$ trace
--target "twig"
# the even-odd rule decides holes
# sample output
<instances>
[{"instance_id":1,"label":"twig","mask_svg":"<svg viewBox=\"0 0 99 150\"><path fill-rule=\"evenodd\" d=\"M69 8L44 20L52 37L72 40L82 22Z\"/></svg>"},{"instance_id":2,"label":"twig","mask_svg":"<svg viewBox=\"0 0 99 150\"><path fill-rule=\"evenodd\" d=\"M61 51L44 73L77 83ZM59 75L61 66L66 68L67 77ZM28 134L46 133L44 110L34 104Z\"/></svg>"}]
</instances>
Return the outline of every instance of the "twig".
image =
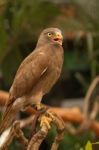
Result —
<instances>
[{"instance_id":1,"label":"twig","mask_svg":"<svg viewBox=\"0 0 99 150\"><path fill-rule=\"evenodd\" d=\"M66 107L66 109L51 107L50 110L56 113L57 114L58 114L62 117L64 121L67 121L79 123L80 123L82 127L83 124L83 129L84 129L86 125L87 130L89 128L95 132L95 134L99 136L99 124L98 122L94 120L98 110L98 102L96 102L97 97L96 96L94 103L93 101L93 106L90 112L89 111L91 105L90 104L91 102L89 101L94 99L90 99L93 97L91 97L96 87L99 82L99 76L94 79L96 80L94 80L89 88L84 100L84 108L83 113L81 112L79 108L75 107L76 108L67 109ZM3 106L5 102L6 102L8 98L7 93L3 93L3 95L1 90L0 99L0 104ZM26 110L26 113L31 114L35 114L35 110L31 107ZM3 100L2 98L3 96ZM89 118L91 119L88 119Z\"/></svg>"},{"instance_id":2,"label":"twig","mask_svg":"<svg viewBox=\"0 0 99 150\"><path fill-rule=\"evenodd\" d=\"M29 142L28 141L24 135L24 134L21 129L22 128L33 122L34 118L35 120L35 115L33 115L28 118L23 120L15 121L11 127L5 131L4 132L1 136L0 139L0 149L3 150L8 148L8 147L12 141L15 136L21 144L26 148L28 149L26 150L38 150L42 142L46 137L49 130L51 126L52 121L57 127L57 131L58 133L55 139L53 145L52 143L52 147L51 150L57 150L61 140L63 139L64 133L64 124L62 120L63 119L61 119L55 114L52 113L54 112L48 112L50 111L46 110L47 111L42 114L39 115L42 115L38 118L39 124L40 122L40 127L39 131L35 132L37 133L33 135L33 136ZM6 136L3 135L6 133ZM3 140L2 142L2 138L3 136ZM36 125L35 128L37 128Z\"/></svg>"},{"instance_id":3,"label":"twig","mask_svg":"<svg viewBox=\"0 0 99 150\"><path fill-rule=\"evenodd\" d=\"M70 108L64 108L52 107L48 110L50 110L56 113L57 115L58 113L60 117L61 116L64 121L66 122L68 121L72 123L79 123L81 124L83 122L84 118L84 116L80 109L78 107ZM3 106L4 106L4 105L8 99L9 94L7 93L9 92L6 92L0 91L0 105ZM99 123L97 121L93 121L90 128L98 137L99 135ZM35 114L35 109L34 109L31 107L30 107L26 110L25 111L26 113L32 115L30 114ZM3 95L3 100L2 98Z\"/></svg>"},{"instance_id":4,"label":"twig","mask_svg":"<svg viewBox=\"0 0 99 150\"><path fill-rule=\"evenodd\" d=\"M8 145L12 142L13 138L17 135L18 138L18 132L17 134L18 130L20 135L19 136L20 139L21 137L22 142L23 140L25 144L26 139L24 140L22 133L20 134L20 131L17 129L16 131L16 125L18 125L20 129L21 128L22 128L28 125L32 122L33 122L34 116L35 115L31 116L28 118L23 120L15 121L12 126L4 131L0 137L0 150L4 150L3 149L8 147Z\"/></svg>"},{"instance_id":5,"label":"twig","mask_svg":"<svg viewBox=\"0 0 99 150\"><path fill-rule=\"evenodd\" d=\"M93 94L95 89L97 85L98 83L99 85L99 76L97 76L93 81L90 86L85 97L84 102L84 111L83 109L84 114L86 117L89 116L89 108L90 110L89 106L90 108L90 103L92 102L90 102L92 94ZM94 99L93 102L94 104Z\"/></svg>"},{"instance_id":6,"label":"twig","mask_svg":"<svg viewBox=\"0 0 99 150\"><path fill-rule=\"evenodd\" d=\"M0 106L4 106L7 101L9 96L8 92L7 92L0 90Z\"/></svg>"},{"instance_id":7,"label":"twig","mask_svg":"<svg viewBox=\"0 0 99 150\"><path fill-rule=\"evenodd\" d=\"M24 135L21 129L20 128L20 122L15 122L14 126L14 130L15 136L21 144L25 147L27 147L28 143L28 140Z\"/></svg>"},{"instance_id":8,"label":"twig","mask_svg":"<svg viewBox=\"0 0 99 150\"><path fill-rule=\"evenodd\" d=\"M90 86L85 97L84 102L84 107L83 111L84 115L84 119L77 131L77 134L80 134L86 130L90 129L92 125L95 120L95 118L99 110L98 111L99 106L99 102L97 101L99 97L99 95L94 95L94 98L93 95L96 88L99 83L99 76L97 76L93 81Z\"/></svg>"},{"instance_id":9,"label":"twig","mask_svg":"<svg viewBox=\"0 0 99 150\"><path fill-rule=\"evenodd\" d=\"M64 124L61 118L60 118L54 113L49 111L49 110L42 116L41 116L39 121L41 122L41 128L31 139L28 146L27 150L38 150L42 142L46 137L50 128L49 126L49 124L50 126L52 121L57 127L57 134L58 132L57 136L56 136L51 148L51 150L57 150L59 146L61 140L63 139L64 135ZM42 120L44 119L46 118L45 122L46 121L45 123L44 121L42 125Z\"/></svg>"},{"instance_id":10,"label":"twig","mask_svg":"<svg viewBox=\"0 0 99 150\"><path fill-rule=\"evenodd\" d=\"M64 136L64 128L65 130L64 124L61 118L55 114L54 115L54 121L52 121L56 124L57 128L57 134L51 148L51 150L57 150L61 141L63 140Z\"/></svg>"},{"instance_id":11,"label":"twig","mask_svg":"<svg viewBox=\"0 0 99 150\"><path fill-rule=\"evenodd\" d=\"M48 132L48 129L46 125L43 125L41 129L32 137L27 148L27 150L38 150L42 142L46 137Z\"/></svg>"},{"instance_id":12,"label":"twig","mask_svg":"<svg viewBox=\"0 0 99 150\"><path fill-rule=\"evenodd\" d=\"M68 121L72 122L81 123L83 120L83 116L81 111L78 107L70 108L62 108L54 107L50 107L50 109L49 110L53 112L55 112L55 113L60 115L64 121ZM0 106L4 106L7 101L9 96L8 92L0 91ZM36 110L31 107L29 107L24 111L28 114L35 114Z\"/></svg>"},{"instance_id":13,"label":"twig","mask_svg":"<svg viewBox=\"0 0 99 150\"><path fill-rule=\"evenodd\" d=\"M61 117L64 121L68 121L77 123L81 123L82 122L84 118L82 113L80 109L81 108L76 107L70 108L64 108L54 107L50 107L49 110L50 111L59 115L60 117L61 115ZM31 114L35 113L33 108L31 107L30 107L25 111L27 114Z\"/></svg>"}]
</instances>

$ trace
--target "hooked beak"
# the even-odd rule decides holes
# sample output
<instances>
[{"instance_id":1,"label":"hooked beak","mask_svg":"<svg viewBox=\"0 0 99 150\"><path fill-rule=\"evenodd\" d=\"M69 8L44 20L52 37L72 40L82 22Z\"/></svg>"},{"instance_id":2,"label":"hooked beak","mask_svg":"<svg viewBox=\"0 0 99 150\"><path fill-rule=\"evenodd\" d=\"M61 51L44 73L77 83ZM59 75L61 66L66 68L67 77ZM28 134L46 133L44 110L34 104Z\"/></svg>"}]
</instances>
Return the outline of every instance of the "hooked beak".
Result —
<instances>
[{"instance_id":1,"label":"hooked beak","mask_svg":"<svg viewBox=\"0 0 99 150\"><path fill-rule=\"evenodd\" d=\"M53 40L61 45L62 45L63 37L61 33L60 32L56 32L55 37L54 35Z\"/></svg>"}]
</instances>

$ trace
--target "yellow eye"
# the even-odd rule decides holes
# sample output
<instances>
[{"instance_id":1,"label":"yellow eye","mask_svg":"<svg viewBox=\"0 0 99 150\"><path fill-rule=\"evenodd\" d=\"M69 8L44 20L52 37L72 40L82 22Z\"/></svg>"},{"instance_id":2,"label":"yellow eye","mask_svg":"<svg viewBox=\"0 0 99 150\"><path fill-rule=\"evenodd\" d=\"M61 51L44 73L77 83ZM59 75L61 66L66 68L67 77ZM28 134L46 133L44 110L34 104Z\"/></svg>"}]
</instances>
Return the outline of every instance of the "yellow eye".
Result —
<instances>
[{"instance_id":1,"label":"yellow eye","mask_svg":"<svg viewBox=\"0 0 99 150\"><path fill-rule=\"evenodd\" d=\"M50 33L48 33L48 37L51 37L53 35Z\"/></svg>"}]
</instances>

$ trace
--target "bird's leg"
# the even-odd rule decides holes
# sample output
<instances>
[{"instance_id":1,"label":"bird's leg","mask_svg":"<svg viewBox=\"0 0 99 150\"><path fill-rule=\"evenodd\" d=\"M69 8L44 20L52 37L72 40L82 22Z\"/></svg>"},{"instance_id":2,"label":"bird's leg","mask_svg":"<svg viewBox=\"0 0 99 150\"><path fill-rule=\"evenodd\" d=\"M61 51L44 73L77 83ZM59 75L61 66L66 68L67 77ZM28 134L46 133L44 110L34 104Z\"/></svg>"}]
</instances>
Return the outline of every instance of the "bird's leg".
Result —
<instances>
[{"instance_id":1,"label":"bird's leg","mask_svg":"<svg viewBox=\"0 0 99 150\"><path fill-rule=\"evenodd\" d=\"M42 114L46 114L45 113L48 109L49 107L44 105L41 103L37 103L35 106L35 107L37 111L37 113L35 115L35 120L33 124L35 125L33 126L35 126L38 119Z\"/></svg>"},{"instance_id":2,"label":"bird's leg","mask_svg":"<svg viewBox=\"0 0 99 150\"><path fill-rule=\"evenodd\" d=\"M34 121L33 119L32 132L32 137L34 135L36 127L37 121L40 116L46 112L49 107L46 106L40 103L37 104L32 106L34 106L34 108L36 108L37 112L36 110Z\"/></svg>"},{"instance_id":3,"label":"bird's leg","mask_svg":"<svg viewBox=\"0 0 99 150\"><path fill-rule=\"evenodd\" d=\"M41 103L38 103L34 105L33 104L34 108L36 108L37 111L44 110L46 111L48 108L48 106L46 106Z\"/></svg>"},{"instance_id":4,"label":"bird's leg","mask_svg":"<svg viewBox=\"0 0 99 150\"><path fill-rule=\"evenodd\" d=\"M39 117L43 112L44 111L38 111L35 113L35 117L33 121L32 128L32 137L34 135L36 130L35 131L36 127L37 121Z\"/></svg>"},{"instance_id":5,"label":"bird's leg","mask_svg":"<svg viewBox=\"0 0 99 150\"><path fill-rule=\"evenodd\" d=\"M32 105L36 110L37 112L38 115L39 113L39 116L44 113L49 109L49 106L43 105L42 103L39 103Z\"/></svg>"}]
</instances>

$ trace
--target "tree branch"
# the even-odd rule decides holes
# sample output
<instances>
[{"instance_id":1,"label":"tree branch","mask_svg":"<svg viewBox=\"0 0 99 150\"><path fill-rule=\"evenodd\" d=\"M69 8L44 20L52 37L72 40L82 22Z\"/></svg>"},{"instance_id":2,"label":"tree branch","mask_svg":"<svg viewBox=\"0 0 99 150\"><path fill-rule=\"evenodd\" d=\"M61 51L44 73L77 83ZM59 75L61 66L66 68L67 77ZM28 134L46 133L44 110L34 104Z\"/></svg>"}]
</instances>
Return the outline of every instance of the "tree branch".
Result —
<instances>
[{"instance_id":1,"label":"tree branch","mask_svg":"<svg viewBox=\"0 0 99 150\"><path fill-rule=\"evenodd\" d=\"M98 98L98 96L97 96L93 99L92 100L92 96L96 88L99 83L99 76L97 76L93 81L88 90L84 99L84 108L82 113L80 109L81 108L76 107L72 108L68 109L70 108L62 108L52 107L51 106L50 111L55 112L55 113L60 115L65 122L69 121L70 122L74 123L75 122L81 124L80 128L85 129L85 125L87 130L88 128L95 132L96 135L99 135L99 124L95 119L96 116L98 111L99 104L97 100ZM8 98L8 96L9 96L7 92L1 91L0 92L0 105L3 106L6 102ZM34 109L31 107L28 108L24 111L29 114L35 114L35 109ZM93 102L92 106L94 107L90 108L91 107L91 101ZM89 110L90 109L90 112Z\"/></svg>"},{"instance_id":2,"label":"tree branch","mask_svg":"<svg viewBox=\"0 0 99 150\"><path fill-rule=\"evenodd\" d=\"M46 137L49 130L50 129L49 126L51 127L51 123L54 122L57 127L57 131L58 133L55 139L53 145L52 143L52 147L51 150L57 150L60 142L63 139L64 135L64 128L65 130L63 122L57 115L53 114L53 112L49 112L47 109L47 111L43 113L45 114L41 114L38 120L38 121L40 124L40 129L36 128L38 127L36 125L35 127L37 131L35 134L34 133L32 137L29 142L24 135L23 131L21 129L26 126L32 123L35 118L35 115L33 115L29 117L28 118L23 120L15 121L11 127L3 132L0 138L0 149L2 150L7 149L10 144L15 136L21 144L25 146L24 147L28 150L38 150L41 144ZM46 120L43 119L45 118ZM7 136L4 136L5 135Z\"/></svg>"}]
</instances>

